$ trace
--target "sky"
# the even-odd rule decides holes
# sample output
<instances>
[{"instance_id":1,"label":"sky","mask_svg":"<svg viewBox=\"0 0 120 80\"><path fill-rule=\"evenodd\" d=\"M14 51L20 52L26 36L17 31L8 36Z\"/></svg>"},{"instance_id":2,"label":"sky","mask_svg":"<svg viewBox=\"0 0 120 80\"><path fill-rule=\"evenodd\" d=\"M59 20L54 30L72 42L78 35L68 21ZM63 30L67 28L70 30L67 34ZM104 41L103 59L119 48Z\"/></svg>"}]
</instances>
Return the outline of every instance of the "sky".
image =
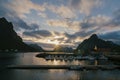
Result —
<instances>
[{"instance_id":1,"label":"sky","mask_svg":"<svg viewBox=\"0 0 120 80\"><path fill-rule=\"evenodd\" d=\"M101 38L105 40L109 40L114 42L115 43L120 44L120 0L0 0L0 17L4 17L9 21L13 23L14 27L14 29L23 40L25 42L30 44L31 43L35 43L46 49L52 49L57 45L67 46L75 48L85 39L87 39L90 35L95 34L96 34Z\"/></svg>"}]
</instances>

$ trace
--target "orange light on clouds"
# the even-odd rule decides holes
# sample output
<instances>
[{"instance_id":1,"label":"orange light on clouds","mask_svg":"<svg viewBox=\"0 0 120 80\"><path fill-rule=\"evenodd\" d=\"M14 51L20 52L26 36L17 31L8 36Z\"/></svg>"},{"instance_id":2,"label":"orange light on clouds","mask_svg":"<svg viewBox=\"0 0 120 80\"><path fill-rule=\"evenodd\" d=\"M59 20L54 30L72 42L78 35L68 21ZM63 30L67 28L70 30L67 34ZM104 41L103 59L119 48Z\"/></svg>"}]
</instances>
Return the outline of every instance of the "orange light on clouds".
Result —
<instances>
[{"instance_id":1,"label":"orange light on clouds","mask_svg":"<svg viewBox=\"0 0 120 80\"><path fill-rule=\"evenodd\" d=\"M48 39L47 43L58 45L59 43L59 41L57 40L52 41Z\"/></svg>"}]
</instances>

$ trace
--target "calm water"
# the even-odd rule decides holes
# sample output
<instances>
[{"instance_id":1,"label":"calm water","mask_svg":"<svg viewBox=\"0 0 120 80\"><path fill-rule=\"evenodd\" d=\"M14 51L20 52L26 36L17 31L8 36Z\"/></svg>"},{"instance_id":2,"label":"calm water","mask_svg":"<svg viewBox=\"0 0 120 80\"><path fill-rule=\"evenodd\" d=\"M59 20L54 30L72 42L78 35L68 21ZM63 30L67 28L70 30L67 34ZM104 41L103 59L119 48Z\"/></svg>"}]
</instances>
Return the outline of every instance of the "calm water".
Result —
<instances>
[{"instance_id":1,"label":"calm water","mask_svg":"<svg viewBox=\"0 0 120 80\"><path fill-rule=\"evenodd\" d=\"M32 69L24 70L26 69L22 70L12 70L4 69L4 66L9 65L17 64L28 65L32 65L30 64L35 65L74 65L72 64L77 65L100 65L98 64L107 65L115 65L112 62L108 61L58 61L60 60L56 61L57 60L51 61L47 61L41 58L39 58L35 57L36 54L40 54L38 53L17 53L15 57L13 58L8 58L0 59L0 68L1 66L0 73L0 80L120 80L120 70L104 71L99 70L95 71L77 71L61 70L63 69L59 70L53 69L44 70L36 69L37 70ZM14 52L13 54L15 54Z\"/></svg>"}]
</instances>

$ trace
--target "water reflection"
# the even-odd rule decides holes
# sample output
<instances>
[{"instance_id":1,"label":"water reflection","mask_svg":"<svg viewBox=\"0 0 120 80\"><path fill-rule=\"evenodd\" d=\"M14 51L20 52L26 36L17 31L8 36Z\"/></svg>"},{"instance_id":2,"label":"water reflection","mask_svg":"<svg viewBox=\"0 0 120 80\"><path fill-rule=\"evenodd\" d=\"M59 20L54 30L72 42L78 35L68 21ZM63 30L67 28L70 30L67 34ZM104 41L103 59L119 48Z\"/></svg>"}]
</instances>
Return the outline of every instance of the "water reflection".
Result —
<instances>
[{"instance_id":1,"label":"water reflection","mask_svg":"<svg viewBox=\"0 0 120 80\"><path fill-rule=\"evenodd\" d=\"M5 71L0 73L0 80L120 80L119 73L120 75L120 71L115 71L117 70L113 71L75 71L63 70L59 70L53 69L51 70L13 70Z\"/></svg>"},{"instance_id":2,"label":"water reflection","mask_svg":"<svg viewBox=\"0 0 120 80\"><path fill-rule=\"evenodd\" d=\"M109 61L105 60L101 61L103 60L90 60L92 61L88 60L90 61L86 60L79 61L77 60L68 61L62 60L48 60L48 61L42 58L34 57L38 54L40 53L17 53L16 55L18 56L14 58L0 60L0 64L3 65L17 64L24 65L113 65L113 63Z\"/></svg>"},{"instance_id":3,"label":"water reflection","mask_svg":"<svg viewBox=\"0 0 120 80\"><path fill-rule=\"evenodd\" d=\"M95 65L98 65L98 60L95 60Z\"/></svg>"},{"instance_id":4,"label":"water reflection","mask_svg":"<svg viewBox=\"0 0 120 80\"><path fill-rule=\"evenodd\" d=\"M8 59L4 59L3 61L0 61L0 64L15 64L30 65L111 65L114 63L110 63L112 62L105 60L107 61L103 60L105 61L100 60L96 61L98 60L90 60L92 61L88 60L90 61L86 60L79 61L77 60L68 61L62 60L48 60L48 61L42 58L34 57L38 54L40 53L17 53L16 55L18 56L15 58L9 59L9 61L8 63Z\"/></svg>"},{"instance_id":5,"label":"water reflection","mask_svg":"<svg viewBox=\"0 0 120 80\"><path fill-rule=\"evenodd\" d=\"M95 70L97 71L72 71L60 69L59 70L55 69L41 70L34 70L30 69L28 70L5 70L1 72L0 73L0 80L120 80L119 73L120 75L120 71L119 70L105 71ZM59 61L61 60L46 61L46 60L42 58L38 58L34 56L37 54L40 54L38 53L23 53L21 54L17 54L19 55L15 58L10 59L6 59L0 60L0 65L7 65L16 64L29 65L33 64L31 65L75 65L73 64L78 65L98 65L102 64L106 65L110 65L114 64L108 61L80 61L76 60L70 61L63 61L65 60Z\"/></svg>"}]
</instances>

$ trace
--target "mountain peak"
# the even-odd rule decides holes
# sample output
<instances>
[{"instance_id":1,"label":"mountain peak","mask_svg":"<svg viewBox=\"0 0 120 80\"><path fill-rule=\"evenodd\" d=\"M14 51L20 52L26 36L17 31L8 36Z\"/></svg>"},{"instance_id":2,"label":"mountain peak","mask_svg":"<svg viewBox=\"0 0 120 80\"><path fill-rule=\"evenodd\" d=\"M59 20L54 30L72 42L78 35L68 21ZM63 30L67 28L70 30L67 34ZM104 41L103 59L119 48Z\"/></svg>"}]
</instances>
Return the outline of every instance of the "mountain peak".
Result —
<instances>
[{"instance_id":1,"label":"mountain peak","mask_svg":"<svg viewBox=\"0 0 120 80\"><path fill-rule=\"evenodd\" d=\"M0 17L0 22L9 22L5 19L7 18L2 17L1 19Z\"/></svg>"},{"instance_id":2,"label":"mountain peak","mask_svg":"<svg viewBox=\"0 0 120 80\"><path fill-rule=\"evenodd\" d=\"M61 45L57 46L54 48L54 51L59 52L73 52L73 49L71 47L59 46Z\"/></svg>"},{"instance_id":3,"label":"mountain peak","mask_svg":"<svg viewBox=\"0 0 120 80\"><path fill-rule=\"evenodd\" d=\"M98 39L98 36L96 34L92 34L90 38L97 39Z\"/></svg>"},{"instance_id":4,"label":"mountain peak","mask_svg":"<svg viewBox=\"0 0 120 80\"><path fill-rule=\"evenodd\" d=\"M112 41L106 41L101 39L95 34L94 34L90 36L91 37L85 40L80 44L79 45L76 50L78 51L81 50L84 52L89 51L93 51L96 46L98 49L98 51L109 51L107 52L112 51L114 50L112 49L119 51L117 50L119 49L115 48L119 46L115 44L114 45Z\"/></svg>"},{"instance_id":5,"label":"mountain peak","mask_svg":"<svg viewBox=\"0 0 120 80\"><path fill-rule=\"evenodd\" d=\"M21 37L17 35L18 34L14 31L13 26L11 22L8 22L6 18L2 17L1 19L0 17L0 51L3 51L4 53L5 50L12 51L16 50L21 51L36 51L36 49L29 46L23 42Z\"/></svg>"},{"instance_id":6,"label":"mountain peak","mask_svg":"<svg viewBox=\"0 0 120 80\"><path fill-rule=\"evenodd\" d=\"M0 20L6 20L5 17L1 17Z\"/></svg>"}]
</instances>

